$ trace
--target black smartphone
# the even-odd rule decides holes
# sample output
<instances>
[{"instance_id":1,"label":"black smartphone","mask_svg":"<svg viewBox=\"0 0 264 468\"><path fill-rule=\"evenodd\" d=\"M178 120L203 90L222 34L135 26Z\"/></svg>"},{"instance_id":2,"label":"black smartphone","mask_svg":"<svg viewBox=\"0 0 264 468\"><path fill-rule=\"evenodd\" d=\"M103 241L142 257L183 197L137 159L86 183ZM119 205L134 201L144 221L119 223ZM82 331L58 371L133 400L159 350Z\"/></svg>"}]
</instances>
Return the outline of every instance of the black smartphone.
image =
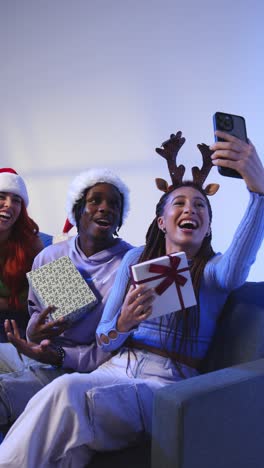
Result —
<instances>
[{"instance_id":1,"label":"black smartphone","mask_svg":"<svg viewBox=\"0 0 264 468\"><path fill-rule=\"evenodd\" d=\"M216 112L213 117L214 130L219 130L230 134L246 142L248 142L246 129L246 125L244 117L236 115L226 113L222 112ZM225 176L239 178L243 177L236 171L230 168L218 167L218 170L221 175ZM215 141L224 141L224 140L215 136Z\"/></svg>"}]
</instances>

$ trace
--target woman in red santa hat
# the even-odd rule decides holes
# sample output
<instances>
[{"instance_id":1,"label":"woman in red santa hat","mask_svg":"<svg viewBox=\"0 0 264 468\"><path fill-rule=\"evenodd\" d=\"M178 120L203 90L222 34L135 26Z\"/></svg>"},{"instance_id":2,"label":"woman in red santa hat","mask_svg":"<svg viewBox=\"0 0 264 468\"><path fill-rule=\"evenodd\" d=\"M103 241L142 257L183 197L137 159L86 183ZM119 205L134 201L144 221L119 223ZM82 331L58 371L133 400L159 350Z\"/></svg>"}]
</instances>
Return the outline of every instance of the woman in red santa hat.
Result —
<instances>
[{"instance_id":1,"label":"woman in red santa hat","mask_svg":"<svg viewBox=\"0 0 264 468\"><path fill-rule=\"evenodd\" d=\"M28 283L26 278L26 274L31 268L35 255L43 249L43 245L38 235L39 229L37 224L28 216L27 208L29 201L27 190L24 180L12 168L2 168L0 171L0 263L1 267L0 272L0 343L7 342L4 327L4 320L8 318L12 318L16 320L22 334L25 335L25 331L29 317L27 306ZM15 361L22 361L15 349L9 345L10 352L14 354L14 368L16 368ZM5 370L5 364L1 361L1 371L11 371L14 369L7 367Z\"/></svg>"}]
</instances>

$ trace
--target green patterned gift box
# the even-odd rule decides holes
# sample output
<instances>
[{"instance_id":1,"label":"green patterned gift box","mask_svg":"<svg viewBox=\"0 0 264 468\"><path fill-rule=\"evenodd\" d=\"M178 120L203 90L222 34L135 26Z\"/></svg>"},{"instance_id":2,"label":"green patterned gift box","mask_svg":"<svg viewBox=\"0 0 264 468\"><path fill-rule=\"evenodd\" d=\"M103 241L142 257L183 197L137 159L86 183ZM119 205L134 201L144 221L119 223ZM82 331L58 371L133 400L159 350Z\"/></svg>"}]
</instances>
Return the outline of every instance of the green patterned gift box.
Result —
<instances>
[{"instance_id":1,"label":"green patterned gift box","mask_svg":"<svg viewBox=\"0 0 264 468\"><path fill-rule=\"evenodd\" d=\"M95 295L68 256L64 256L27 273L28 281L38 299L44 308L48 306L55 306L56 310L50 314L53 320L63 317L72 322L79 319L96 305L98 301Z\"/></svg>"}]
</instances>

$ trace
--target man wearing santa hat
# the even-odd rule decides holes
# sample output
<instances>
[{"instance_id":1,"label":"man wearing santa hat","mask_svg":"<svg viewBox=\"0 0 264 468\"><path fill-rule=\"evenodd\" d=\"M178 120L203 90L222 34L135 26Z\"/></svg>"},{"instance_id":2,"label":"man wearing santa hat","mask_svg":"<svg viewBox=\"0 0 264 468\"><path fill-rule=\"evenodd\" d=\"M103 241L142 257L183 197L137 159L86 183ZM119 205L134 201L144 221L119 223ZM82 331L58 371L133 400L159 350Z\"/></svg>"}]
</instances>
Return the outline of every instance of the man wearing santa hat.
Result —
<instances>
[{"instance_id":1,"label":"man wearing santa hat","mask_svg":"<svg viewBox=\"0 0 264 468\"><path fill-rule=\"evenodd\" d=\"M27 330L27 335L30 342L23 340L17 335L15 323L6 322L5 326L9 341L13 343L20 352L38 361L19 374L6 374L0 378L0 425L10 424L21 414L30 398L44 386L63 373L75 371L82 372L90 372L107 359L109 355L97 348L95 340L95 331L100 319L118 267L124 255L132 246L119 238L117 233L126 218L129 208L129 190L122 180L111 171L104 169L96 169L84 172L74 178L69 188L66 205L68 219L63 229L66 233L74 224L77 229L77 235L47 247L36 257L32 268L33 270L61 257L68 255L83 277L100 298L99 302L89 313L69 327L65 321L61 319L51 322L46 320L53 307L43 310L31 287L28 298L30 318Z\"/></svg>"}]
</instances>

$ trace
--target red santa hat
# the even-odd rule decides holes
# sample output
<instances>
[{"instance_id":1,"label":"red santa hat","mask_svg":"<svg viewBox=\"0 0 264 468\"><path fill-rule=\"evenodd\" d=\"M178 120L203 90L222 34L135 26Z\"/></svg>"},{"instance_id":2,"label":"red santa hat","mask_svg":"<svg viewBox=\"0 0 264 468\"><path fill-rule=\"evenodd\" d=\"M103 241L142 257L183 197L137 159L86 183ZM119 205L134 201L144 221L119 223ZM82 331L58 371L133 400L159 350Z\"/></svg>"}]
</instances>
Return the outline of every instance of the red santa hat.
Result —
<instances>
[{"instance_id":1,"label":"red santa hat","mask_svg":"<svg viewBox=\"0 0 264 468\"><path fill-rule=\"evenodd\" d=\"M114 185L123 196L123 204L122 223L123 223L128 214L129 208L129 190L125 183L115 174L111 171L107 169L101 169L99 168L86 171L81 173L76 177L74 179L70 185L68 192L66 203L66 209L68 218L65 223L63 230L63 233L68 233L71 228L76 224L76 222L73 211L73 208L77 201L81 199L85 190L90 188L99 183L108 183Z\"/></svg>"},{"instance_id":2,"label":"red santa hat","mask_svg":"<svg viewBox=\"0 0 264 468\"><path fill-rule=\"evenodd\" d=\"M0 192L10 192L15 194L21 197L23 200L26 207L28 206L29 200L26 186L24 181L21 176L19 176L15 170L11 168L0 168Z\"/></svg>"}]
</instances>

